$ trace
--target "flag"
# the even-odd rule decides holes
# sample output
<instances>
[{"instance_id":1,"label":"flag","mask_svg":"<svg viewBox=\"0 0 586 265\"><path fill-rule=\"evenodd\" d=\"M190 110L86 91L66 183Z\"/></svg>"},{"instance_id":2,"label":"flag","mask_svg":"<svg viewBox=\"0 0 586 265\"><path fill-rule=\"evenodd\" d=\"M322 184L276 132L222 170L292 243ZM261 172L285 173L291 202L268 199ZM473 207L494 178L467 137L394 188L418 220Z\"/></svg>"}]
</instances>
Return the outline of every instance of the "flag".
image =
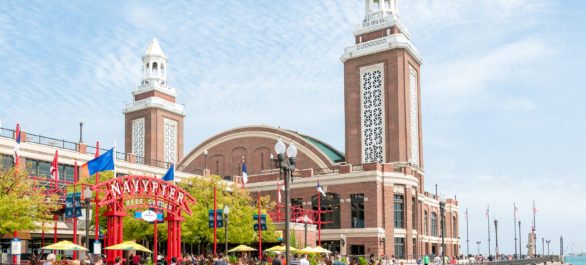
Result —
<instances>
[{"instance_id":1,"label":"flag","mask_svg":"<svg viewBox=\"0 0 586 265\"><path fill-rule=\"evenodd\" d=\"M54 180L59 180L59 173L58 156L58 150L56 150L54 158L51 164L50 171L52 176Z\"/></svg>"},{"instance_id":2,"label":"flag","mask_svg":"<svg viewBox=\"0 0 586 265\"><path fill-rule=\"evenodd\" d=\"M113 150L115 149L111 149L106 152L98 157L95 158L83 164L81 169L82 173L82 176L89 176L94 174L98 172L109 170L114 170L115 168Z\"/></svg>"},{"instance_id":3,"label":"flag","mask_svg":"<svg viewBox=\"0 0 586 265\"><path fill-rule=\"evenodd\" d=\"M465 215L466 220L468 221L468 208L466 208Z\"/></svg>"},{"instance_id":4,"label":"flag","mask_svg":"<svg viewBox=\"0 0 586 265\"><path fill-rule=\"evenodd\" d=\"M322 188L319 183L319 181L318 179L317 186L317 191L323 195L324 196L326 196L326 194Z\"/></svg>"},{"instance_id":5,"label":"flag","mask_svg":"<svg viewBox=\"0 0 586 265\"><path fill-rule=\"evenodd\" d=\"M489 208L487 205L486 216L488 219L489 217Z\"/></svg>"},{"instance_id":6,"label":"flag","mask_svg":"<svg viewBox=\"0 0 586 265\"><path fill-rule=\"evenodd\" d=\"M514 215L516 218L516 215L519 209L518 208L516 205L516 203L514 203Z\"/></svg>"},{"instance_id":7,"label":"flag","mask_svg":"<svg viewBox=\"0 0 586 265\"><path fill-rule=\"evenodd\" d=\"M242 165L242 176L244 184L246 184L248 180L247 167L245 161Z\"/></svg>"},{"instance_id":8,"label":"flag","mask_svg":"<svg viewBox=\"0 0 586 265\"><path fill-rule=\"evenodd\" d=\"M166 173L162 178L162 180L167 181L174 181L175 178L174 173L175 175L174 164L172 164Z\"/></svg>"},{"instance_id":9,"label":"flag","mask_svg":"<svg viewBox=\"0 0 586 265\"><path fill-rule=\"evenodd\" d=\"M21 132L19 124L17 124L16 127L15 133L16 143L14 147L14 155L13 153L14 163L16 167L19 163L20 158L19 151L20 144L21 140Z\"/></svg>"}]
</instances>

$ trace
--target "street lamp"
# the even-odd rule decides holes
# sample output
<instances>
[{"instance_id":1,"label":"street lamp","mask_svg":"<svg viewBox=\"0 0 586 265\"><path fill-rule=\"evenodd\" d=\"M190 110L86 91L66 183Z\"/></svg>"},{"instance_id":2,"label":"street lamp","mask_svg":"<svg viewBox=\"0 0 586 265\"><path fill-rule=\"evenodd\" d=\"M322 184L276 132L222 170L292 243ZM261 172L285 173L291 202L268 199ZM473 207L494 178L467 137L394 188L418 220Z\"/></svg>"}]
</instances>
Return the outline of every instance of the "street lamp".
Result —
<instances>
[{"instance_id":1,"label":"street lamp","mask_svg":"<svg viewBox=\"0 0 586 265\"><path fill-rule=\"evenodd\" d=\"M208 151L206 148L204 151L204 169L207 169L207 161ZM217 172L216 173L217 175Z\"/></svg>"},{"instance_id":2,"label":"street lamp","mask_svg":"<svg viewBox=\"0 0 586 265\"><path fill-rule=\"evenodd\" d=\"M285 240L286 244L285 251L286 264L290 264L290 239L289 231L290 215L289 211L290 205L289 182L291 181L291 176L295 168L295 159L297 155L297 148L292 141L288 148L283 141L281 137L279 137L274 147L277 154L277 159L279 164L280 172L284 177L285 191ZM285 151L288 158L288 160L285 160Z\"/></svg>"},{"instance_id":3,"label":"street lamp","mask_svg":"<svg viewBox=\"0 0 586 265\"><path fill-rule=\"evenodd\" d=\"M83 143L82 137L83 123L83 118L80 119L80 125L79 123L80 127L80 138L79 142L82 143Z\"/></svg>"},{"instance_id":4,"label":"street lamp","mask_svg":"<svg viewBox=\"0 0 586 265\"><path fill-rule=\"evenodd\" d=\"M478 247L477 250L478 255L480 255L480 247L481 241L476 241L477 247Z\"/></svg>"},{"instance_id":5,"label":"street lamp","mask_svg":"<svg viewBox=\"0 0 586 265\"><path fill-rule=\"evenodd\" d=\"M225 231L225 253L227 253L228 249L228 217L230 210L228 206L226 204L223 210L224 217Z\"/></svg>"},{"instance_id":6,"label":"street lamp","mask_svg":"<svg viewBox=\"0 0 586 265\"><path fill-rule=\"evenodd\" d=\"M444 260L445 254L445 230L445 224L445 202L441 201L439 203L440 207L441 223L441 233L442 247L441 252L442 264L445 264L445 258Z\"/></svg>"},{"instance_id":7,"label":"street lamp","mask_svg":"<svg viewBox=\"0 0 586 265\"><path fill-rule=\"evenodd\" d=\"M304 215L303 218L305 232L304 237L304 247L307 247L307 239L308 223L312 222L307 215Z\"/></svg>"},{"instance_id":8,"label":"street lamp","mask_svg":"<svg viewBox=\"0 0 586 265\"><path fill-rule=\"evenodd\" d=\"M551 240L546 240L548 252L547 251L549 257L550 254L550 250L549 247Z\"/></svg>"},{"instance_id":9,"label":"street lamp","mask_svg":"<svg viewBox=\"0 0 586 265\"><path fill-rule=\"evenodd\" d=\"M89 250L90 249L89 242L89 210L93 194L89 186L87 186L83 193L84 197L86 212L85 222L86 242L86 246L88 249ZM94 252L95 254L95 249Z\"/></svg>"}]
</instances>

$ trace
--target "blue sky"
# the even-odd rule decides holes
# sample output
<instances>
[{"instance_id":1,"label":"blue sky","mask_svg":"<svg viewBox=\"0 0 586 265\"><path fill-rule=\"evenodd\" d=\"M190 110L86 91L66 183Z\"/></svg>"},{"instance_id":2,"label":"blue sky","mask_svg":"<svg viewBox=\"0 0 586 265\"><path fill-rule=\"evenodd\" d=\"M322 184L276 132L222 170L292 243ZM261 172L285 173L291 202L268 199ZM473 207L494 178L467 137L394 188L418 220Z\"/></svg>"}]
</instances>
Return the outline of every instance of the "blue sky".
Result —
<instances>
[{"instance_id":1,"label":"blue sky","mask_svg":"<svg viewBox=\"0 0 586 265\"><path fill-rule=\"evenodd\" d=\"M18 121L26 131L61 139L78 140L78 120L84 119L84 140L91 143L99 140L106 145L123 142L123 107L132 100L130 93L141 80L141 58L152 38L157 37L169 60L168 83L178 90L178 101L186 107L185 149L189 150L206 138L229 128L250 124L265 124L297 130L324 140L343 151L344 142L343 91L343 67L339 59L344 49L353 43L352 29L363 17L363 0L250 1L123 1L82 1L73 5L68 1L1 1L0 6L0 115L3 127L13 128ZM553 239L552 250L559 250L557 243L561 233L567 238L565 246L585 246L586 200L584 172L586 142L584 138L586 110L583 71L586 67L585 1L513 0L415 0L400 2L400 13L424 59L422 74L423 145L428 191L438 182L441 195L459 197L462 208L469 207L471 252L476 253L476 240L482 241L481 250L486 254L486 205L491 204L491 213L500 220L499 238L502 251L513 252L512 202L518 202L524 233L530 229L531 199L536 199L538 237ZM461 232L466 228L461 218ZM462 241L462 253L467 245Z\"/></svg>"}]
</instances>

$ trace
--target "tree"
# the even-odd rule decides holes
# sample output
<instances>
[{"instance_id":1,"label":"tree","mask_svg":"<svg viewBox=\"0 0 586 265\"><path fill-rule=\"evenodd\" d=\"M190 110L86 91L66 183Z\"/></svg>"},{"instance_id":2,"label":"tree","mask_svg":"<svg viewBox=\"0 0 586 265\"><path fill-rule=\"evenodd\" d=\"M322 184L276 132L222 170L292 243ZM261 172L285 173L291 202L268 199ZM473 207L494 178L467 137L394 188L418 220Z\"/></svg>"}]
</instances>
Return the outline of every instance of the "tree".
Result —
<instances>
[{"instance_id":1,"label":"tree","mask_svg":"<svg viewBox=\"0 0 586 265\"><path fill-rule=\"evenodd\" d=\"M37 182L30 178L26 171L19 171L14 169L10 169L5 171L0 170L0 234L7 234L15 231L32 230L39 228L44 221L52 222L53 216L51 212L56 210L62 206L58 204L58 196L45 193L44 187Z\"/></svg>"},{"instance_id":2,"label":"tree","mask_svg":"<svg viewBox=\"0 0 586 265\"><path fill-rule=\"evenodd\" d=\"M190 178L184 183L179 184L196 199L196 203L189 206L192 211L192 216L184 216L185 220L182 225L182 236L184 242L195 243L204 242L209 243L213 242L213 229L208 227L209 210L213 209L213 187L217 187L217 208L222 210L225 204L230 208L230 212L228 220L228 242L235 243L249 244L257 240L257 232L253 230L253 214L257 213L256 201L252 198L247 190L238 188L236 185L225 182L218 176L213 176L209 178L195 177ZM274 227L270 219L267 216L267 231L263 231L263 241L270 242L276 242L277 238ZM261 197L261 208L264 213L273 207L269 203L269 196ZM217 243L224 243L224 228L217 228Z\"/></svg>"}]
</instances>

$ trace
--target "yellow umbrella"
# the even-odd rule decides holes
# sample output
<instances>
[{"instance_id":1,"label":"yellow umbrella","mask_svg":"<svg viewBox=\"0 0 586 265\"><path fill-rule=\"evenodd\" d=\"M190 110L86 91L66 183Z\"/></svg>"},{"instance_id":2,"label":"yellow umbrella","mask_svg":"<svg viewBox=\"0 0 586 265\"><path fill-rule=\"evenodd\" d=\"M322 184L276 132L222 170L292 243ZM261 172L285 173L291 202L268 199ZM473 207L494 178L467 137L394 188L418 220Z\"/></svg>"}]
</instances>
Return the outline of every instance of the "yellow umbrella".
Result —
<instances>
[{"instance_id":1,"label":"yellow umbrella","mask_svg":"<svg viewBox=\"0 0 586 265\"><path fill-rule=\"evenodd\" d=\"M308 246L304 248L299 250L298 252L301 253L317 253L315 249L310 246Z\"/></svg>"},{"instance_id":2,"label":"yellow umbrella","mask_svg":"<svg viewBox=\"0 0 586 265\"><path fill-rule=\"evenodd\" d=\"M328 250L323 248L320 246L315 246L317 247L313 248L315 251L315 253L332 253L332 252Z\"/></svg>"},{"instance_id":3,"label":"yellow umbrella","mask_svg":"<svg viewBox=\"0 0 586 265\"><path fill-rule=\"evenodd\" d=\"M256 251L257 249L244 245L240 245L236 247L227 251L228 252L243 252Z\"/></svg>"},{"instance_id":4,"label":"yellow umbrella","mask_svg":"<svg viewBox=\"0 0 586 265\"><path fill-rule=\"evenodd\" d=\"M265 250L265 251L274 252L284 252L286 251L285 246L275 246L270 248ZM293 247L290 247L290 251L294 252L297 251L299 250Z\"/></svg>"},{"instance_id":5,"label":"yellow umbrella","mask_svg":"<svg viewBox=\"0 0 586 265\"><path fill-rule=\"evenodd\" d=\"M52 244L44 247L42 247L42 249L53 250L61 250L65 251L70 250L80 250L87 251L88 249L73 243L70 241L65 240L57 243Z\"/></svg>"},{"instance_id":6,"label":"yellow umbrella","mask_svg":"<svg viewBox=\"0 0 586 265\"><path fill-rule=\"evenodd\" d=\"M107 247L103 249L116 250L132 250L141 251L151 253L153 252L149 250L149 249L135 242L131 241L125 241L125 242Z\"/></svg>"}]
</instances>

